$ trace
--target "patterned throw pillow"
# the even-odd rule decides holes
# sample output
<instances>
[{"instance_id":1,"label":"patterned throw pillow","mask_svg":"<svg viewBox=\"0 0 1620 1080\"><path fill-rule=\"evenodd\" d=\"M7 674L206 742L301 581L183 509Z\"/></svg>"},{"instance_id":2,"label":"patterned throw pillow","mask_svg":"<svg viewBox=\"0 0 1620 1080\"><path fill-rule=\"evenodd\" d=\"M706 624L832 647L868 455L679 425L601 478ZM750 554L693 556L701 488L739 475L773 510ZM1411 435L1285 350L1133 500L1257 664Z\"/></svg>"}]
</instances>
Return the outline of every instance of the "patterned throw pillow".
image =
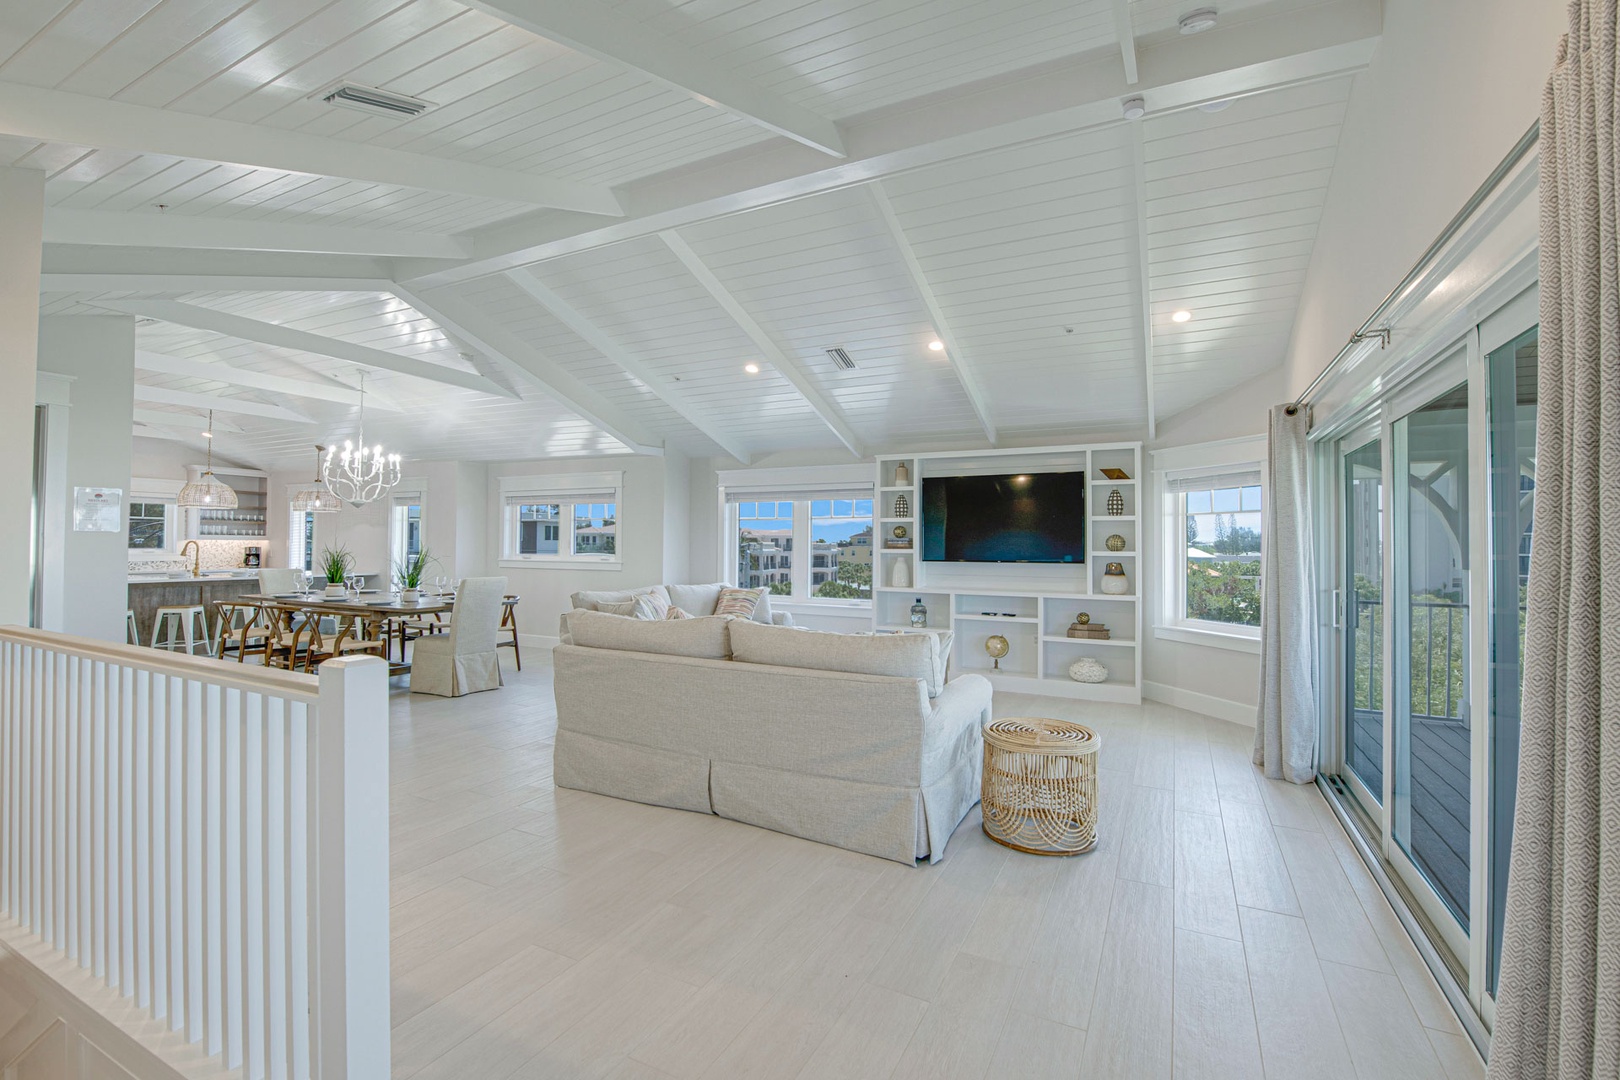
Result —
<instances>
[{"instance_id":1,"label":"patterned throw pillow","mask_svg":"<svg viewBox=\"0 0 1620 1080\"><path fill-rule=\"evenodd\" d=\"M666 618L670 609L669 599L662 590L636 594L632 604L632 616L638 619L654 621L661 621Z\"/></svg>"},{"instance_id":2,"label":"patterned throw pillow","mask_svg":"<svg viewBox=\"0 0 1620 1080\"><path fill-rule=\"evenodd\" d=\"M689 613L678 607L671 606L665 618L668 620L673 620L690 619L694 617Z\"/></svg>"},{"instance_id":3,"label":"patterned throw pillow","mask_svg":"<svg viewBox=\"0 0 1620 1080\"><path fill-rule=\"evenodd\" d=\"M766 593L765 589L728 588L722 590L716 605L714 615L731 615L746 619L751 617L760 600Z\"/></svg>"}]
</instances>

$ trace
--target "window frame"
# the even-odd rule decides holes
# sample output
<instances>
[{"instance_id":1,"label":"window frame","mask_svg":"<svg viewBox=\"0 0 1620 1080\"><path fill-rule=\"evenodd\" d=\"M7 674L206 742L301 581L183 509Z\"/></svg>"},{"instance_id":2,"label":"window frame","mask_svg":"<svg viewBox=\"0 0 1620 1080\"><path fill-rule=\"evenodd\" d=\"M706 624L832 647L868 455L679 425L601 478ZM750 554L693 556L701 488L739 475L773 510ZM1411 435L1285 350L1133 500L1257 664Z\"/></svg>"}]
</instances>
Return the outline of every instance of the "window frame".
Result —
<instances>
[{"instance_id":1,"label":"window frame","mask_svg":"<svg viewBox=\"0 0 1620 1080\"><path fill-rule=\"evenodd\" d=\"M812 594L814 575L813 504L820 501L869 500L872 504L871 530L875 539L878 526L878 504L869 466L768 470L744 470L721 473L719 490L722 579L733 586L738 585L738 564L740 507L743 502L787 502L793 504L792 552L804 552L805 558L790 561L789 578L793 591L788 595L772 594L772 608L788 606L822 609L871 609L874 597L819 597ZM877 590L876 549L874 545L872 594ZM852 489L866 489L854 495Z\"/></svg>"},{"instance_id":2,"label":"window frame","mask_svg":"<svg viewBox=\"0 0 1620 1080\"><path fill-rule=\"evenodd\" d=\"M1261 627L1186 617L1186 494L1169 490L1170 482L1247 468L1259 470L1262 523L1269 496L1266 436L1254 436L1154 451L1154 474L1160 501L1156 521L1161 540L1157 571L1160 585L1153 630L1156 638L1257 654L1260 650ZM1263 561L1266 538L1263 523L1261 530L1261 556Z\"/></svg>"},{"instance_id":3,"label":"window frame","mask_svg":"<svg viewBox=\"0 0 1620 1080\"><path fill-rule=\"evenodd\" d=\"M407 514L403 513L411 506L418 506L418 531L420 548L426 549L425 528L428 512L425 488L414 488L401 491L396 490L390 494L388 522L389 563L388 572L392 578L395 566L408 557L405 545Z\"/></svg>"},{"instance_id":4,"label":"window frame","mask_svg":"<svg viewBox=\"0 0 1620 1080\"><path fill-rule=\"evenodd\" d=\"M560 474L548 476L502 476L499 483L500 566L504 568L524 568L621 569L624 561L624 474L618 471L605 473ZM554 554L523 554L519 552L520 507L524 505L556 505L558 509L558 551ZM606 554L576 552L576 506L612 506L616 529L614 551Z\"/></svg>"},{"instance_id":5,"label":"window frame","mask_svg":"<svg viewBox=\"0 0 1620 1080\"><path fill-rule=\"evenodd\" d=\"M126 507L135 503L163 505L165 509L164 542L160 547L137 548L127 547L128 558L133 561L171 559L177 555L183 543L184 521L176 501L183 482L145 478L132 478L129 492L126 498ZM124 530L127 546L130 515L126 513Z\"/></svg>"}]
</instances>

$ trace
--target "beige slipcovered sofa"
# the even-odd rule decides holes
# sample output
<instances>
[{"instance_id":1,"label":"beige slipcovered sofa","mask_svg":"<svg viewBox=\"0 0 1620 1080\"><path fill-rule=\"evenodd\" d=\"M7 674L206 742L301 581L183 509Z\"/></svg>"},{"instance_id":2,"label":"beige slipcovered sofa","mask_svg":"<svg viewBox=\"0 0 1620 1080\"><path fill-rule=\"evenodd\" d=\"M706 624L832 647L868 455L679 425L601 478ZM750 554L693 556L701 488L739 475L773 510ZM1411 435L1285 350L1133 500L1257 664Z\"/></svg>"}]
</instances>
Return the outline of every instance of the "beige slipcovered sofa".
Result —
<instances>
[{"instance_id":1,"label":"beige slipcovered sofa","mask_svg":"<svg viewBox=\"0 0 1620 1080\"><path fill-rule=\"evenodd\" d=\"M578 609L565 616L564 641L554 651L558 729L553 770L558 785L632 800L713 814L900 862L941 859L951 833L979 798L982 724L990 717L991 685L981 675L945 680L949 635L861 635L820 633L726 617L649 621Z\"/></svg>"},{"instance_id":2,"label":"beige slipcovered sofa","mask_svg":"<svg viewBox=\"0 0 1620 1080\"><path fill-rule=\"evenodd\" d=\"M672 606L680 608L691 616L713 616L721 591L733 587L724 583L690 585L663 584L625 590L575 592L571 597L571 609L599 611L606 605L624 604L640 593L654 591L662 593ZM782 626L794 626L791 614L772 610L770 592L761 588L759 601L752 615L753 621ZM559 639L567 641L566 611L559 629Z\"/></svg>"}]
</instances>

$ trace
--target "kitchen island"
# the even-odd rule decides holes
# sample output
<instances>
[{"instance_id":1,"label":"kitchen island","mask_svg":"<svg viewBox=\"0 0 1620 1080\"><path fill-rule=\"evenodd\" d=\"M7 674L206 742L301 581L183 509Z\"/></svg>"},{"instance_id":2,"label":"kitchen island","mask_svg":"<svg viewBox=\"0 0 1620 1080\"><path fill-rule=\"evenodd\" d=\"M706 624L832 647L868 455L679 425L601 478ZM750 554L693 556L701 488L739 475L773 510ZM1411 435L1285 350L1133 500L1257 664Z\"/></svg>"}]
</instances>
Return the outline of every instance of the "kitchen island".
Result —
<instances>
[{"instance_id":1,"label":"kitchen island","mask_svg":"<svg viewBox=\"0 0 1620 1080\"><path fill-rule=\"evenodd\" d=\"M141 645L149 646L152 642L156 612L161 607L204 606L211 634L217 632L213 602L230 599L245 593L257 592L259 587L256 571L242 571L228 574L206 573L200 577L169 577L149 575L131 576L128 585L128 607L134 612Z\"/></svg>"}]
</instances>

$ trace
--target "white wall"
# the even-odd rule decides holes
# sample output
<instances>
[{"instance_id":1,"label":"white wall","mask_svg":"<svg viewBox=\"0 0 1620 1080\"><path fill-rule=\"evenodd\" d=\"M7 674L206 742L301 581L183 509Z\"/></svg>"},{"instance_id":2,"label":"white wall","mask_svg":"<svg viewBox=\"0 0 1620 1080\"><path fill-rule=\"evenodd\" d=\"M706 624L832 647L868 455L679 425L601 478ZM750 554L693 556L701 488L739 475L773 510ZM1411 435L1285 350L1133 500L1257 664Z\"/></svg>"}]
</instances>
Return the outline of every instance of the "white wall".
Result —
<instances>
[{"instance_id":1,"label":"white wall","mask_svg":"<svg viewBox=\"0 0 1620 1080\"><path fill-rule=\"evenodd\" d=\"M1384 0L1384 36L1368 69L1356 78L1287 361L1289 388L1301 390L1332 358L1538 116L1542 91L1567 20L1562 0Z\"/></svg>"},{"instance_id":2,"label":"white wall","mask_svg":"<svg viewBox=\"0 0 1620 1080\"><path fill-rule=\"evenodd\" d=\"M508 592L521 596L520 618L525 634L555 636L558 616L569 609L571 593L583 590L622 590L665 582L666 459L658 457L621 455L493 464L488 467L485 552L488 573L508 578ZM501 509L500 478L504 476L554 475L622 470L625 480L619 511L618 564L502 567L500 563L501 530L497 520Z\"/></svg>"},{"instance_id":3,"label":"white wall","mask_svg":"<svg viewBox=\"0 0 1620 1080\"><path fill-rule=\"evenodd\" d=\"M128 567L128 527L112 532L74 532L71 524L73 487L118 487L125 492L124 522L126 526L132 448L129 434L133 403L134 318L129 316L76 316L39 319L38 369L71 376L65 491L56 494L53 512L68 515L63 540L62 631L112 641L125 641Z\"/></svg>"},{"instance_id":4,"label":"white wall","mask_svg":"<svg viewBox=\"0 0 1620 1080\"><path fill-rule=\"evenodd\" d=\"M33 461L35 392L39 311L44 172L36 169L0 169L0 281L0 383L8 392L0 408L0 459L9 466L0 472L0 624L29 624L32 476L25 464Z\"/></svg>"}]
</instances>

